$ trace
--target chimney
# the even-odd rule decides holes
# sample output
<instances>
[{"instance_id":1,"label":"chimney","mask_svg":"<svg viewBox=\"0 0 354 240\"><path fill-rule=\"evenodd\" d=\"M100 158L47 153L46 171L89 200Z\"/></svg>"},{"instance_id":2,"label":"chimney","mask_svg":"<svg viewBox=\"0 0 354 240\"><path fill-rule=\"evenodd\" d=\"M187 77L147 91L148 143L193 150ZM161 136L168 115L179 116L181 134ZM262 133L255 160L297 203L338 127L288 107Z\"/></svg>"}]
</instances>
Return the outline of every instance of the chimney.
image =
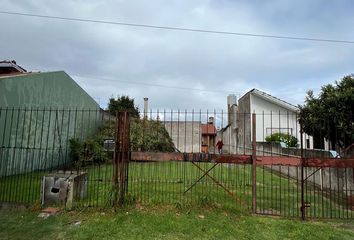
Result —
<instances>
[{"instance_id":1,"label":"chimney","mask_svg":"<svg viewBox=\"0 0 354 240\"><path fill-rule=\"evenodd\" d=\"M148 98L144 98L144 119L147 119L148 105Z\"/></svg>"},{"instance_id":2,"label":"chimney","mask_svg":"<svg viewBox=\"0 0 354 240\"><path fill-rule=\"evenodd\" d=\"M227 100L228 114L228 124L234 126L236 125L236 121L237 105L237 101L236 96L235 94L231 94L227 96Z\"/></svg>"},{"instance_id":3,"label":"chimney","mask_svg":"<svg viewBox=\"0 0 354 240\"><path fill-rule=\"evenodd\" d=\"M214 125L214 117L209 117L208 122L208 124Z\"/></svg>"},{"instance_id":4,"label":"chimney","mask_svg":"<svg viewBox=\"0 0 354 240\"><path fill-rule=\"evenodd\" d=\"M236 96L235 94L231 94L227 96L227 101L228 107L232 106L233 105L237 105Z\"/></svg>"}]
</instances>

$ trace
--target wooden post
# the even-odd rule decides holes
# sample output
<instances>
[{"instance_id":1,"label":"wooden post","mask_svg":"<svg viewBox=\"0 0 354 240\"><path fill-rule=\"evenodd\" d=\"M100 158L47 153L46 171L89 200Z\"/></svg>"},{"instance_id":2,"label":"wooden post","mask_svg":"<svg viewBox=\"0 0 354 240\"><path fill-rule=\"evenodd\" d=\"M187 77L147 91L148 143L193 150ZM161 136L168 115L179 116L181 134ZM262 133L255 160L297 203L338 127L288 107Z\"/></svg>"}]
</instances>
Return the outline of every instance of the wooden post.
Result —
<instances>
[{"instance_id":1,"label":"wooden post","mask_svg":"<svg viewBox=\"0 0 354 240\"><path fill-rule=\"evenodd\" d=\"M256 113L253 113L252 116L252 211L255 215L256 211L256 182L257 184L256 177L256 167L257 169L256 162L257 158L256 154Z\"/></svg>"}]
</instances>

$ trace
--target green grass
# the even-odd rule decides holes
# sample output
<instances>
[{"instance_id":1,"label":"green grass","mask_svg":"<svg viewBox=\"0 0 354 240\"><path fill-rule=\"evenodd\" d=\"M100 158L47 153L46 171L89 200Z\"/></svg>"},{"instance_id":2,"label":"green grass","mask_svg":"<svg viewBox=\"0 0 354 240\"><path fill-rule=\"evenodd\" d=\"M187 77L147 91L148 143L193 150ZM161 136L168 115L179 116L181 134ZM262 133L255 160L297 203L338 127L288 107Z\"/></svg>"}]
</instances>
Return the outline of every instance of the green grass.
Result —
<instances>
[{"instance_id":1,"label":"green grass","mask_svg":"<svg viewBox=\"0 0 354 240\"><path fill-rule=\"evenodd\" d=\"M228 193L211 179L207 177L202 178L195 186L186 191L203 173L189 162L173 162L139 163L132 162L129 167L128 202L136 202L151 206L163 204L168 204L176 206L220 206L226 210L250 213L252 188L251 183L251 165L217 165L209 174L227 189ZM290 178L278 175L275 170L257 167L257 213L298 217L302 214L299 210L301 203L300 187L298 182ZM0 201L27 203L39 203L41 182L44 172L5 177L0 180ZM77 207L93 206L110 208L112 200L112 165L90 166L86 170L88 174L88 196L84 199L76 202ZM346 206L341 205L338 197L330 200L324 195L308 186L305 196L305 200L311 202L311 207L307 211L307 215L311 217L334 218L353 218L353 212L346 210ZM201 168L207 170L211 168L214 163L197 163Z\"/></svg>"},{"instance_id":2,"label":"green grass","mask_svg":"<svg viewBox=\"0 0 354 240\"><path fill-rule=\"evenodd\" d=\"M163 206L156 208L147 208L141 205L120 209L116 212L110 211L103 211L63 212L45 219L37 217L38 211L22 210L8 211L0 210L0 239L127 239L342 239L354 239L354 222L316 221L310 221L302 222L298 220L291 220L272 217L248 216L243 216L231 211L225 211L219 208L207 208L177 209L173 207ZM81 221L81 225L75 225L76 221Z\"/></svg>"}]
</instances>

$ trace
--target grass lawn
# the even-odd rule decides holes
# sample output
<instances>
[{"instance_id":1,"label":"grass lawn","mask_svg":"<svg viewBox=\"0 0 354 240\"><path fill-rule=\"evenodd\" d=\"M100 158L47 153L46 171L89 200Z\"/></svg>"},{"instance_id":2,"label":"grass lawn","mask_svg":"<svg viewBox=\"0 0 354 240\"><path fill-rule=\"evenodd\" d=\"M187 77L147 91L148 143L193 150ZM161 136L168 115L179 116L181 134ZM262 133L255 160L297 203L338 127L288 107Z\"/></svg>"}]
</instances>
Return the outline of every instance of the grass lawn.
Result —
<instances>
[{"instance_id":1,"label":"grass lawn","mask_svg":"<svg viewBox=\"0 0 354 240\"><path fill-rule=\"evenodd\" d=\"M81 212L75 211L67 212L63 211L46 219L38 217L38 210L0 210L0 239L342 239L354 239L354 221L310 221L302 222L298 220L283 219L276 217L266 217L243 215L230 211L225 211L219 208L205 208L178 209L170 205L160 205L153 208L138 205L120 209L115 212L111 210L99 211L86 210ZM76 225L78 221L82 222Z\"/></svg>"},{"instance_id":2,"label":"grass lawn","mask_svg":"<svg viewBox=\"0 0 354 240\"><path fill-rule=\"evenodd\" d=\"M128 198L133 203L137 202L153 206L157 204L171 204L175 206L184 206L195 205L199 206L210 205L221 206L227 210L249 213L251 206L251 195L252 191L251 180L251 165L219 165L209 172L211 177L228 189L228 193L210 178L204 177L196 184L196 180L204 174L190 162L169 162L141 163L131 162L129 168ZM275 166L273 171L266 168L257 167L257 213L297 217L301 215L299 209L301 205L301 192L298 181L285 176L278 176ZM0 178L0 202L39 203L41 181L46 172L40 172ZM79 207L93 206L110 208L112 196L112 165L91 166L85 169L88 174L88 196L84 199L75 203ZM340 204L340 196L330 199L322 193L311 188L311 184L305 192L305 201L311 202L311 206L308 210L307 216L325 218L353 218L354 214L344 206ZM200 168L207 170L211 168L214 163L197 163ZM190 188L195 183L194 187Z\"/></svg>"}]
</instances>

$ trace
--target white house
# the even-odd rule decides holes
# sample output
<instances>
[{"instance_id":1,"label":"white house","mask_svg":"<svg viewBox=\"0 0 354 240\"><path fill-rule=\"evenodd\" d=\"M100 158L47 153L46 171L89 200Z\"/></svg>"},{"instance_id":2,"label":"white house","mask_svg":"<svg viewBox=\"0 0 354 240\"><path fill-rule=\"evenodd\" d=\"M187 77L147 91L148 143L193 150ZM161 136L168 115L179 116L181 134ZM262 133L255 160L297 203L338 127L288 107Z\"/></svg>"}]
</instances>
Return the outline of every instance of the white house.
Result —
<instances>
[{"instance_id":1,"label":"white house","mask_svg":"<svg viewBox=\"0 0 354 240\"><path fill-rule=\"evenodd\" d=\"M226 151L233 153L249 153L252 147L252 114L256 113L256 139L257 143L264 142L266 137L274 133L287 133L297 138L300 145L300 126L298 122L298 117L299 111L298 107L264 92L257 89L252 89L240 98L237 105L235 95L228 95L228 125L219 132L219 137L222 137L225 144ZM303 142L305 148L313 148L313 141L311 136L304 135Z\"/></svg>"}]
</instances>

